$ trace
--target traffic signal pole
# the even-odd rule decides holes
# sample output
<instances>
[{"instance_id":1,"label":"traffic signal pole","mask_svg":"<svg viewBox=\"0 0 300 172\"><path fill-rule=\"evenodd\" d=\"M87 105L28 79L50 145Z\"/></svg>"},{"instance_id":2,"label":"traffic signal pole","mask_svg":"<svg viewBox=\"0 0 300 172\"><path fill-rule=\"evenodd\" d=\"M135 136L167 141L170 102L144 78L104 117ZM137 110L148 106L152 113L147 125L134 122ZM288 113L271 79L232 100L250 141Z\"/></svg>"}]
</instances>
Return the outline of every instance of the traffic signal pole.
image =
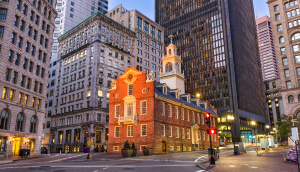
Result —
<instances>
[{"instance_id":1,"label":"traffic signal pole","mask_svg":"<svg viewBox=\"0 0 300 172\"><path fill-rule=\"evenodd\" d=\"M216 134L215 130L211 130L210 114L208 113L205 114L206 122L206 123L209 129L208 130L209 137L210 141L210 151L209 151L211 155L210 158L210 166L215 166L215 158L213 156L213 152L214 154L212 147L212 134Z\"/></svg>"}]
</instances>

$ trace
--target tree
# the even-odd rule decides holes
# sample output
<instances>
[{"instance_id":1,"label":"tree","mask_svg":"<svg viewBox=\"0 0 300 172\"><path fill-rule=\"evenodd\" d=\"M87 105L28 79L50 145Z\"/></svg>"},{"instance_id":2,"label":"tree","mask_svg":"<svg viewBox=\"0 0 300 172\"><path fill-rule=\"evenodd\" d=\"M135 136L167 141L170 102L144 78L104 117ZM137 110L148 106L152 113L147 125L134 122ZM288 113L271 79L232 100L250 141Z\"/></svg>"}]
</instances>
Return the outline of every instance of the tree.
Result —
<instances>
[{"instance_id":1,"label":"tree","mask_svg":"<svg viewBox=\"0 0 300 172\"><path fill-rule=\"evenodd\" d=\"M293 127L292 116L290 116L284 115L282 119L279 121L275 123L279 126L278 135L278 137L282 143L282 141L286 141L288 140L288 136L292 135L291 134L291 128ZM294 123L295 127L298 127L298 131L300 126L299 123ZM300 121L298 117L296 120L299 121Z\"/></svg>"}]
</instances>

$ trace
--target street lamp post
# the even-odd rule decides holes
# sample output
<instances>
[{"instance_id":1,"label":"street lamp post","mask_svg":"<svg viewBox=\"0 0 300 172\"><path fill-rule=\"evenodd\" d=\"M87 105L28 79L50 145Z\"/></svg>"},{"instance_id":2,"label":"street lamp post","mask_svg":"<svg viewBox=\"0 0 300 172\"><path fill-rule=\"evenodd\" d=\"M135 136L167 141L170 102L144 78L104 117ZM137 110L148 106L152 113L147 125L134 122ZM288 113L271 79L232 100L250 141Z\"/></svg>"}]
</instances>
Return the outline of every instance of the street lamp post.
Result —
<instances>
[{"instance_id":1,"label":"street lamp post","mask_svg":"<svg viewBox=\"0 0 300 172\"><path fill-rule=\"evenodd\" d=\"M265 152L267 151L267 147L268 145L267 144L269 132L267 131L266 145ZM265 126L268 131L270 127L269 125L268 125Z\"/></svg>"},{"instance_id":2,"label":"street lamp post","mask_svg":"<svg viewBox=\"0 0 300 172\"><path fill-rule=\"evenodd\" d=\"M256 127L256 123L257 122L253 121L251 123L252 126L253 124L255 135L256 148L256 152L258 156L257 142L258 141L257 136Z\"/></svg>"},{"instance_id":3,"label":"street lamp post","mask_svg":"<svg viewBox=\"0 0 300 172\"><path fill-rule=\"evenodd\" d=\"M231 122L233 123L230 122L231 134L231 136L233 139L232 134L233 133L232 128L234 120L234 116L232 116L228 115L227 117L228 121L233 121ZM238 155L237 154L235 147L235 142L233 140L232 138L232 140L234 147L234 155ZM228 131L228 126L227 129Z\"/></svg>"}]
</instances>

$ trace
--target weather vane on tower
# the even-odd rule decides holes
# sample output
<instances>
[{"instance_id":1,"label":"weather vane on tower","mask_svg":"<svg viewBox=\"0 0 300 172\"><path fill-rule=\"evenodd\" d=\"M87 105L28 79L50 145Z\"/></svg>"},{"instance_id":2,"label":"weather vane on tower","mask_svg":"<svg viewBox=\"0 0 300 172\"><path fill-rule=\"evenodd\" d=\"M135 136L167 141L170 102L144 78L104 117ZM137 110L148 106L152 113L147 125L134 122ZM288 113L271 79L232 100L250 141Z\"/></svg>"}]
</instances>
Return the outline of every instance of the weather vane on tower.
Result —
<instances>
[{"instance_id":1,"label":"weather vane on tower","mask_svg":"<svg viewBox=\"0 0 300 172\"><path fill-rule=\"evenodd\" d=\"M174 36L172 34L168 36L171 40L171 44L172 44Z\"/></svg>"}]
</instances>

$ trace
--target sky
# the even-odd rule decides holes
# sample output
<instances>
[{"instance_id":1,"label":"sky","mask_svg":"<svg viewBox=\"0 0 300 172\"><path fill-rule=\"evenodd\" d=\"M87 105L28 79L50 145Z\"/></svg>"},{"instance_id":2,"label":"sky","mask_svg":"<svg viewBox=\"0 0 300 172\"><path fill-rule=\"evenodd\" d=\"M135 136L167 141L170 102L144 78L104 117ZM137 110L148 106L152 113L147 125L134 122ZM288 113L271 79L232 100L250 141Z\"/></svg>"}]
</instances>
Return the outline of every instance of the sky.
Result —
<instances>
[{"instance_id":1,"label":"sky","mask_svg":"<svg viewBox=\"0 0 300 172\"><path fill-rule=\"evenodd\" d=\"M120 4L122 4L126 9L131 10L136 9L151 19L154 20L155 12L154 5L154 1L156 0L109 0L108 9L109 7L109 11ZM269 11L267 3L266 5L267 0L253 0L254 4L254 8L256 9L257 13L257 17L259 18L264 16L267 15L269 16Z\"/></svg>"}]
</instances>

